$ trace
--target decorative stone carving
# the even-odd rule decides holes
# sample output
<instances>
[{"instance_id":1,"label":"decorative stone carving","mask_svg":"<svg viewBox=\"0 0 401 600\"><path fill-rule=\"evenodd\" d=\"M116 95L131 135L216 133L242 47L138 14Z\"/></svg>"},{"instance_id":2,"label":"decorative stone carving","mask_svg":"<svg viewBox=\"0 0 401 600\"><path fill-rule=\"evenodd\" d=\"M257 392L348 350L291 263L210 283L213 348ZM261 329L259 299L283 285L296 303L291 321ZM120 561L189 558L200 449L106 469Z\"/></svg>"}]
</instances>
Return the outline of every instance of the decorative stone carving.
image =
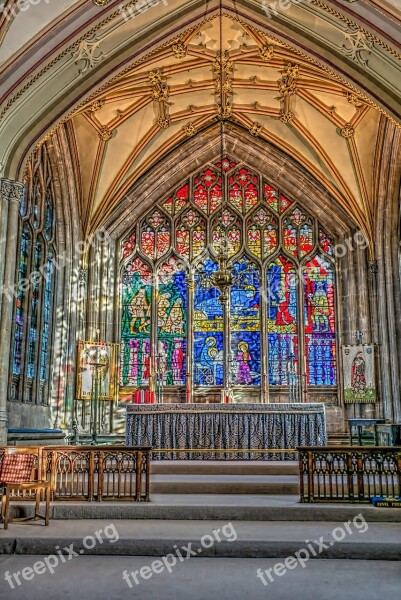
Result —
<instances>
[{"instance_id":1,"label":"decorative stone carving","mask_svg":"<svg viewBox=\"0 0 401 600\"><path fill-rule=\"evenodd\" d=\"M296 94L297 90L296 81L299 75L299 66L290 62L282 72L282 78L278 82L279 89L280 95L280 99L289 96Z\"/></svg>"},{"instance_id":2,"label":"decorative stone carving","mask_svg":"<svg viewBox=\"0 0 401 600\"><path fill-rule=\"evenodd\" d=\"M103 99L100 99L96 100L89 106L88 111L89 112L94 113L101 109L104 106L105 102Z\"/></svg>"},{"instance_id":3,"label":"decorative stone carving","mask_svg":"<svg viewBox=\"0 0 401 600\"><path fill-rule=\"evenodd\" d=\"M295 117L294 113L290 110L281 110L280 113L279 117L282 122L286 124L291 123Z\"/></svg>"},{"instance_id":4,"label":"decorative stone carving","mask_svg":"<svg viewBox=\"0 0 401 600\"><path fill-rule=\"evenodd\" d=\"M157 70L150 71L148 76L152 87L152 98L157 104L158 112L156 121L159 126L164 129L168 128L170 124L169 109L170 102L168 102L169 96L169 89L166 78L163 74L160 69L155 69Z\"/></svg>"},{"instance_id":5,"label":"decorative stone carving","mask_svg":"<svg viewBox=\"0 0 401 600\"><path fill-rule=\"evenodd\" d=\"M105 125L101 127L99 131L99 138L104 141L106 142L110 140L115 130L111 130L107 125Z\"/></svg>"},{"instance_id":6,"label":"decorative stone carving","mask_svg":"<svg viewBox=\"0 0 401 600\"><path fill-rule=\"evenodd\" d=\"M374 280L377 274L378 270L378 264L377 260L369 260L368 266L369 268L369 278L370 280Z\"/></svg>"},{"instance_id":7,"label":"decorative stone carving","mask_svg":"<svg viewBox=\"0 0 401 600\"><path fill-rule=\"evenodd\" d=\"M249 129L249 133L254 136L258 136L261 132L262 130L262 126L260 123L256 122L255 121Z\"/></svg>"},{"instance_id":8,"label":"decorative stone carving","mask_svg":"<svg viewBox=\"0 0 401 600\"><path fill-rule=\"evenodd\" d=\"M171 122L170 117L158 117L157 122L157 123L161 129L167 129L170 125Z\"/></svg>"},{"instance_id":9,"label":"decorative stone carving","mask_svg":"<svg viewBox=\"0 0 401 600\"><path fill-rule=\"evenodd\" d=\"M355 130L353 126L350 123L346 123L344 127L340 129L340 135L343 137L347 139L352 138L355 134Z\"/></svg>"},{"instance_id":10,"label":"decorative stone carving","mask_svg":"<svg viewBox=\"0 0 401 600\"><path fill-rule=\"evenodd\" d=\"M194 136L197 132L197 129L192 122L188 122L188 123L184 125L182 129L187 136L190 137Z\"/></svg>"},{"instance_id":11,"label":"decorative stone carving","mask_svg":"<svg viewBox=\"0 0 401 600\"><path fill-rule=\"evenodd\" d=\"M173 42L171 46L173 55L177 59L182 59L186 56L187 52L187 47L184 43L180 38L176 38Z\"/></svg>"},{"instance_id":12,"label":"decorative stone carving","mask_svg":"<svg viewBox=\"0 0 401 600\"><path fill-rule=\"evenodd\" d=\"M167 102L169 95L169 90L166 79L163 75L160 69L158 69L149 72L149 80L152 86L152 98L157 101L162 102Z\"/></svg>"},{"instance_id":13,"label":"decorative stone carving","mask_svg":"<svg viewBox=\"0 0 401 600\"><path fill-rule=\"evenodd\" d=\"M87 273L88 275L87 269L80 268L78 271L78 280L81 285L86 285L87 281Z\"/></svg>"},{"instance_id":14,"label":"decorative stone carving","mask_svg":"<svg viewBox=\"0 0 401 600\"><path fill-rule=\"evenodd\" d=\"M20 202L22 200L24 193L24 184L18 181L5 179L0 179L0 195L2 200L12 200Z\"/></svg>"},{"instance_id":15,"label":"decorative stone carving","mask_svg":"<svg viewBox=\"0 0 401 600\"><path fill-rule=\"evenodd\" d=\"M267 61L271 60L274 54L275 49L273 44L266 44L258 48L260 49L258 51L258 52L261 59L267 62Z\"/></svg>"},{"instance_id":16,"label":"decorative stone carving","mask_svg":"<svg viewBox=\"0 0 401 600\"><path fill-rule=\"evenodd\" d=\"M368 66L368 60L373 48L373 43L366 37L365 33L353 27L349 26L344 33L345 40L343 46L341 47L341 51L355 62L365 67Z\"/></svg>"},{"instance_id":17,"label":"decorative stone carving","mask_svg":"<svg viewBox=\"0 0 401 600\"><path fill-rule=\"evenodd\" d=\"M230 118L233 112L232 99L232 81L231 76L233 71L234 65L229 56L229 52L225 50L222 56L218 55L216 58L214 65L215 79L215 92L218 115L219 119L226 120Z\"/></svg>"},{"instance_id":18,"label":"decorative stone carving","mask_svg":"<svg viewBox=\"0 0 401 600\"><path fill-rule=\"evenodd\" d=\"M347 101L351 104L355 106L357 108L361 108L364 104L363 100L354 92L349 91L348 93L347 91Z\"/></svg>"},{"instance_id":19,"label":"decorative stone carving","mask_svg":"<svg viewBox=\"0 0 401 600\"><path fill-rule=\"evenodd\" d=\"M100 40L92 39L94 40L82 40L79 45L75 53L72 53L72 56L75 60L75 64L78 65L79 61L83 61L83 66L79 71L80 75L82 75L92 68L103 59L104 56L102 51L100 49Z\"/></svg>"}]
</instances>

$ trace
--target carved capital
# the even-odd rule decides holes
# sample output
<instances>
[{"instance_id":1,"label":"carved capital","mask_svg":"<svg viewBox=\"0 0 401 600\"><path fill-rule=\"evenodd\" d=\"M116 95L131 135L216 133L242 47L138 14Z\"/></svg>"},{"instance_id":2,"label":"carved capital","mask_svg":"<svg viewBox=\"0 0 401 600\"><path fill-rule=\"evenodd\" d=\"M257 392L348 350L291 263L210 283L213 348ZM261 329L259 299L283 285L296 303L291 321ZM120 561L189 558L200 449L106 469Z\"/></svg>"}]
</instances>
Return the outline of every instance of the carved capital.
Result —
<instances>
[{"instance_id":1,"label":"carved capital","mask_svg":"<svg viewBox=\"0 0 401 600\"><path fill-rule=\"evenodd\" d=\"M18 181L6 179L0 179L0 196L2 200L10 201L14 201L21 202L24 194L24 184Z\"/></svg>"}]
</instances>

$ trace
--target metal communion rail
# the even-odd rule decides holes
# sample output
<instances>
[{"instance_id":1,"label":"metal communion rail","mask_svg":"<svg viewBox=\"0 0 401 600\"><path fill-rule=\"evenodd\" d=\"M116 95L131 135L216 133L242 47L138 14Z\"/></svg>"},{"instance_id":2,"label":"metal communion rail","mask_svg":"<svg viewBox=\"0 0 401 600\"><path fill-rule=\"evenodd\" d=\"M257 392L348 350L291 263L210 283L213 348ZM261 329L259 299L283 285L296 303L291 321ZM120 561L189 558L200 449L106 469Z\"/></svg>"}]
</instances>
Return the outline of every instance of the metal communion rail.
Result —
<instances>
[{"instance_id":1,"label":"metal communion rail","mask_svg":"<svg viewBox=\"0 0 401 600\"><path fill-rule=\"evenodd\" d=\"M52 500L67 501L119 501L123 500L140 501L149 501L151 447L101 446L50 446L41 448L35 447L18 448L18 452L32 453L38 455L38 466L42 479L51 481ZM0 452L0 470L3 457L5 453L15 451L15 447L1 447Z\"/></svg>"},{"instance_id":2,"label":"metal communion rail","mask_svg":"<svg viewBox=\"0 0 401 600\"><path fill-rule=\"evenodd\" d=\"M300 495L301 502L309 503L318 502L354 502L365 503L369 502L372 496L401 496L401 447L337 447L299 447Z\"/></svg>"}]
</instances>

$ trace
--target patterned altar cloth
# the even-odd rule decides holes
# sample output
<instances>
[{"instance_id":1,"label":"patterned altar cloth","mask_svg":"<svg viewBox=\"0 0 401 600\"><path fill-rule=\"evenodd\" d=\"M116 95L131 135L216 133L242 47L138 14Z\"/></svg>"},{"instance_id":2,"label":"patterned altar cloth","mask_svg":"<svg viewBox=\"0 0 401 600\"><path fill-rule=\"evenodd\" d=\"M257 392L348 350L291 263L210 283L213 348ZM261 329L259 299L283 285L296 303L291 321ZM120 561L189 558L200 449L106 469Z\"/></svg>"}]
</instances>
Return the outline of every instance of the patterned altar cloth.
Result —
<instances>
[{"instance_id":1,"label":"patterned altar cloth","mask_svg":"<svg viewBox=\"0 0 401 600\"><path fill-rule=\"evenodd\" d=\"M155 450L153 457L157 459L179 459L276 460L294 460L298 455L292 451L298 446L326 446L326 425L324 403L287 404L277 404L163 404L143 405L133 404L127 405L126 422L126 445L152 446ZM261 449L272 451L267 453L256 452ZM174 450L189 450L180 453ZM226 452L230 449L238 452Z\"/></svg>"}]
</instances>

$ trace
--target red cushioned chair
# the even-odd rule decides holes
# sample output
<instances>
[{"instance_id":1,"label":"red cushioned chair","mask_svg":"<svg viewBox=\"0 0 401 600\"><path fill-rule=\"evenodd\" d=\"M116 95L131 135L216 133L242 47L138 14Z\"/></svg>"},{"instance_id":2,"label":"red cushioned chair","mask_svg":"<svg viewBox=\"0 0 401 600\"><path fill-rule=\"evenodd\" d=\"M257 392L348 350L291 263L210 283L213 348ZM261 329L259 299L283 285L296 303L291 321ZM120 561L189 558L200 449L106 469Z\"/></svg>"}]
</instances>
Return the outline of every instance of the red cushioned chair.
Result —
<instances>
[{"instance_id":1,"label":"red cushioned chair","mask_svg":"<svg viewBox=\"0 0 401 600\"><path fill-rule=\"evenodd\" d=\"M40 479L41 449L30 452L26 450L7 448L2 460L0 472L0 484L3 488L1 514L4 524L4 529L7 529L10 522L19 522L33 520L44 519L46 527L49 523L50 513L50 501L51 485L50 481L44 481ZM23 494L28 491L35 492L35 512L33 517L14 518L10 519L9 514L10 500L14 491ZM39 513L39 507L42 491L44 492L46 506L45 517Z\"/></svg>"}]
</instances>

